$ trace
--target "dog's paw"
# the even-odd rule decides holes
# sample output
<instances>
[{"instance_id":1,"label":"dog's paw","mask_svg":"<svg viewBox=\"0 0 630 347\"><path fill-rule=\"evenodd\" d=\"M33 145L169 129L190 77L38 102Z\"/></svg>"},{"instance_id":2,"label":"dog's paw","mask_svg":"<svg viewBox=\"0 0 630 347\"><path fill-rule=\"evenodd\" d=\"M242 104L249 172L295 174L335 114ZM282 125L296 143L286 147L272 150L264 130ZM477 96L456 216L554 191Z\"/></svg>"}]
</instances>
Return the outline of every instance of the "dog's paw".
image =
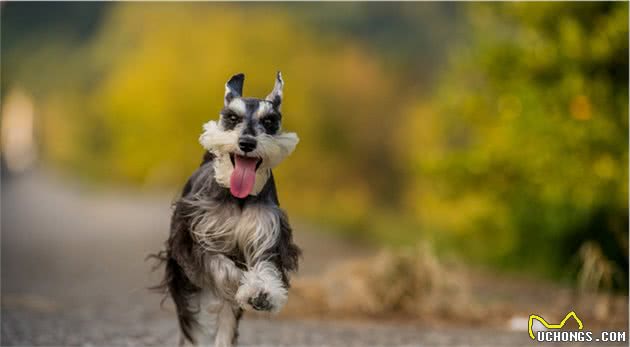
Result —
<instances>
[{"instance_id":1,"label":"dog's paw","mask_svg":"<svg viewBox=\"0 0 630 347\"><path fill-rule=\"evenodd\" d=\"M248 271L244 273L242 280L235 297L236 301L243 309L253 311L263 311L278 312L285 304L287 300L287 291L282 281L281 281L279 272L269 262L263 262Z\"/></svg>"},{"instance_id":2,"label":"dog's paw","mask_svg":"<svg viewBox=\"0 0 630 347\"><path fill-rule=\"evenodd\" d=\"M246 285L239 286L239 288L235 297L237 302L242 309L250 311L267 311L276 313L283 307L287 300L287 291L283 288L279 288L274 290Z\"/></svg>"},{"instance_id":3,"label":"dog's paw","mask_svg":"<svg viewBox=\"0 0 630 347\"><path fill-rule=\"evenodd\" d=\"M271 311L272 307L268 293L264 292L259 292L257 296L255 297L250 297L248 300L248 304L254 309L260 311Z\"/></svg>"}]
</instances>

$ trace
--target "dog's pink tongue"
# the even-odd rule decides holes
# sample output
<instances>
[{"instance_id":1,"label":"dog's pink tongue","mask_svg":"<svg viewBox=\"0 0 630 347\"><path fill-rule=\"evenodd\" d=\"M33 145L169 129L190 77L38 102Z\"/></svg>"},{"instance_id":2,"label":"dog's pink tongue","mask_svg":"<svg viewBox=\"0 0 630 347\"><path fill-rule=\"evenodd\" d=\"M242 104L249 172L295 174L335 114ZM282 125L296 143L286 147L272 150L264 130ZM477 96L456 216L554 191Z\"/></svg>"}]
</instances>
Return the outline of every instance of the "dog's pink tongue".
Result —
<instances>
[{"instance_id":1,"label":"dog's pink tongue","mask_svg":"<svg viewBox=\"0 0 630 347\"><path fill-rule=\"evenodd\" d=\"M258 159L239 156L240 155L234 155L235 166L230 179L230 191L232 195L238 198L245 198L250 194L254 186L255 180L255 172Z\"/></svg>"}]
</instances>

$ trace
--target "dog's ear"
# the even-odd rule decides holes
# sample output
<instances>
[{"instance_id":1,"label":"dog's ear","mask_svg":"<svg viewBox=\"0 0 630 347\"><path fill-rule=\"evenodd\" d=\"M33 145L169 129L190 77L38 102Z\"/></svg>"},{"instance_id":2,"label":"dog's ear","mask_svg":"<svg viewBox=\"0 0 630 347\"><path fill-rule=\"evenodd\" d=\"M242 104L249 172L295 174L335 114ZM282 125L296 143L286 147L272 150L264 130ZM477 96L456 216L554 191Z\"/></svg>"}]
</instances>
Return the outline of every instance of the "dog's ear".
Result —
<instances>
[{"instance_id":1,"label":"dog's ear","mask_svg":"<svg viewBox=\"0 0 630 347\"><path fill-rule=\"evenodd\" d=\"M266 100L271 101L275 108L279 109L282 101L283 91L283 86L284 84L280 70L279 72L278 70L277 74L274 87L272 91L266 98Z\"/></svg>"},{"instance_id":2,"label":"dog's ear","mask_svg":"<svg viewBox=\"0 0 630 347\"><path fill-rule=\"evenodd\" d=\"M232 99L237 98L242 96L243 86L245 77L243 73L239 73L232 76L227 82L225 86L225 94L224 99L226 107Z\"/></svg>"}]
</instances>

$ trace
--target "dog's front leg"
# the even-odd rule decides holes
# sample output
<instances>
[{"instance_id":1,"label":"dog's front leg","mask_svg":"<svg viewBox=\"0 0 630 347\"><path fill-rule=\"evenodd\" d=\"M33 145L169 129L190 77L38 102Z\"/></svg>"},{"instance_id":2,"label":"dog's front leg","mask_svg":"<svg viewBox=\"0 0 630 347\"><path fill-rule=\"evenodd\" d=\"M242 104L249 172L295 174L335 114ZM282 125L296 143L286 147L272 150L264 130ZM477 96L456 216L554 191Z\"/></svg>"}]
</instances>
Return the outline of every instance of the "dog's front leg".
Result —
<instances>
[{"instance_id":1,"label":"dog's front leg","mask_svg":"<svg viewBox=\"0 0 630 347\"><path fill-rule=\"evenodd\" d=\"M227 257L221 254L215 254L213 255L206 255L204 258L206 288L213 288L219 296L226 300L233 301L234 296L243 276L243 271L239 269L233 261Z\"/></svg>"},{"instance_id":2,"label":"dog's front leg","mask_svg":"<svg viewBox=\"0 0 630 347\"><path fill-rule=\"evenodd\" d=\"M278 207L259 204L251 204L244 209L237 227L237 234L238 244L244 254L248 269L244 272L235 298L238 304L245 310L252 310L278 312L283 307L287 300L287 287L284 282L282 272L273 261L276 256L275 248L277 247L281 230L281 222L282 212Z\"/></svg>"},{"instance_id":3,"label":"dog's front leg","mask_svg":"<svg viewBox=\"0 0 630 347\"><path fill-rule=\"evenodd\" d=\"M243 272L236 265L231 259L222 254L216 254L208 253L201 251L194 251L188 254L182 253L176 253L173 255L180 266L192 284L200 288L214 289L221 298L228 300L232 300L240 283Z\"/></svg>"},{"instance_id":4,"label":"dog's front leg","mask_svg":"<svg viewBox=\"0 0 630 347\"><path fill-rule=\"evenodd\" d=\"M212 347L232 347L236 338L236 331L240 314L240 309L235 302L234 297L241 280L242 272L231 259L221 254L213 254L205 253L202 259L203 271L197 277L200 287L205 288L197 295L199 306L194 316L197 323L191 331L197 346Z\"/></svg>"}]
</instances>

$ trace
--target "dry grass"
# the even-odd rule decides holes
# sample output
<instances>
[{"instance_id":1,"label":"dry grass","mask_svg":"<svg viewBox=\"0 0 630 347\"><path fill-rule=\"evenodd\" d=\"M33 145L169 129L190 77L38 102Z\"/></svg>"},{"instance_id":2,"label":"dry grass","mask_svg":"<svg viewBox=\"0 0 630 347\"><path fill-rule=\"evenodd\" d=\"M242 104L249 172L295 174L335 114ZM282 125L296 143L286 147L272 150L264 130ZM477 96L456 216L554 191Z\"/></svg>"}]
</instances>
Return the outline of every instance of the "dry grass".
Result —
<instances>
[{"instance_id":1,"label":"dry grass","mask_svg":"<svg viewBox=\"0 0 630 347\"><path fill-rule=\"evenodd\" d=\"M599 320L604 320L608 318L614 308L614 299L611 291L614 282L621 273L612 261L606 258L599 245L592 242L585 242L581 247L579 251L581 266L578 275L578 300L583 301L588 295L597 297L593 306L592 304L594 317Z\"/></svg>"},{"instance_id":2,"label":"dry grass","mask_svg":"<svg viewBox=\"0 0 630 347\"><path fill-rule=\"evenodd\" d=\"M596 250L586 246L581 252L583 267L579 277L581 290L572 287L527 276L501 273L479 269L455 262L448 262L436 257L429 244L421 244L407 251L383 251L375 256L342 262L318 276L294 278L289 297L289 302L281 314L284 318L306 317L319 318L396 320L409 322L416 321L433 325L463 325L508 328L510 320L515 317L526 317L532 313L558 320L574 309L591 328L601 327L606 328L628 326L628 295L614 295L605 289L613 271Z\"/></svg>"},{"instance_id":3,"label":"dry grass","mask_svg":"<svg viewBox=\"0 0 630 347\"><path fill-rule=\"evenodd\" d=\"M586 242L580 247L579 254L581 266L578 276L578 288L582 291L586 292L607 291L611 289L616 276L620 273L613 262L606 258L599 245L592 242Z\"/></svg>"},{"instance_id":4,"label":"dry grass","mask_svg":"<svg viewBox=\"0 0 630 347\"><path fill-rule=\"evenodd\" d=\"M470 299L468 286L462 271L458 271L457 266L439 261L428 244L422 244L411 250L405 251L383 251L376 256L365 259L345 262L328 271L321 276L313 278L297 278L294 282L290 296L290 302L285 311L285 315L326 315L366 317L384 317L399 316L409 318L474 318L477 311L473 307Z\"/></svg>"}]
</instances>

